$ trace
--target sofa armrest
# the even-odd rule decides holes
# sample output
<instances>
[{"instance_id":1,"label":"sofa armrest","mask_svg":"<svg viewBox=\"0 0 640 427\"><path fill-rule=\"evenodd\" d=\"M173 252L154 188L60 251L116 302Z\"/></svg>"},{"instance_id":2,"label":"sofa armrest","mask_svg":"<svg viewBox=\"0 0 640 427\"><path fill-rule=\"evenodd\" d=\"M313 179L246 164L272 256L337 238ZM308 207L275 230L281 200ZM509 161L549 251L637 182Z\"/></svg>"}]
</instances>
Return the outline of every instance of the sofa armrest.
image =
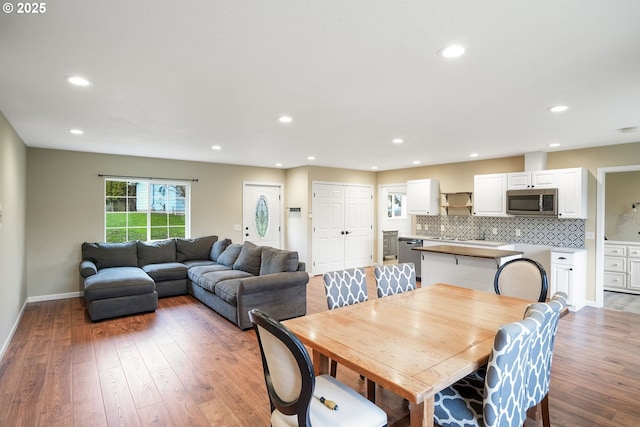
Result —
<instances>
[{"instance_id":1,"label":"sofa armrest","mask_svg":"<svg viewBox=\"0 0 640 427\"><path fill-rule=\"evenodd\" d=\"M309 274L303 271L298 271L294 272L284 272L244 278L240 280L243 288L242 294L249 295L264 292L276 291L298 286L306 286L309 280Z\"/></svg>"},{"instance_id":2,"label":"sofa armrest","mask_svg":"<svg viewBox=\"0 0 640 427\"><path fill-rule=\"evenodd\" d=\"M89 260L82 260L82 261L79 268L80 269L80 273L83 278L86 278L91 276L97 274L98 269L95 263Z\"/></svg>"}]
</instances>

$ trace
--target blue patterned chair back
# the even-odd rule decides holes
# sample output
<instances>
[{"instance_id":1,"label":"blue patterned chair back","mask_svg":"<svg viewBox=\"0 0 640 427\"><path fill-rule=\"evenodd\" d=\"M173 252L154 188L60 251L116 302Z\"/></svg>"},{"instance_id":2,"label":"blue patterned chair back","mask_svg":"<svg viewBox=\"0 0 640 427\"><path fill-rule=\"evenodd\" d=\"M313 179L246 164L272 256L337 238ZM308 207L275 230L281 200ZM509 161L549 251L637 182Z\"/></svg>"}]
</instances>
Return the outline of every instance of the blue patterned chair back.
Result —
<instances>
[{"instance_id":1,"label":"blue patterned chair back","mask_svg":"<svg viewBox=\"0 0 640 427\"><path fill-rule=\"evenodd\" d=\"M327 301L328 310L363 302L368 300L368 294L366 282L366 276L364 268L356 268L325 273L323 279Z\"/></svg>"},{"instance_id":2,"label":"blue patterned chair back","mask_svg":"<svg viewBox=\"0 0 640 427\"><path fill-rule=\"evenodd\" d=\"M549 391L552 358L555 339L561 310L563 309L566 304L567 295L561 292L555 294L549 303L543 303L531 304L527 309L525 313L525 317L532 315L533 312L537 312L542 321L542 326L537 330L532 342L532 346L528 363L527 394L528 401L527 405L528 409L539 404Z\"/></svg>"},{"instance_id":3,"label":"blue patterned chair back","mask_svg":"<svg viewBox=\"0 0 640 427\"><path fill-rule=\"evenodd\" d=\"M501 426L522 426L526 418L527 403L526 382L529 355L536 330L540 327L540 318L536 319L534 312L521 321L501 326L496 334L492 351L489 359L484 386L483 407L484 425L488 427Z\"/></svg>"},{"instance_id":4,"label":"blue patterned chair back","mask_svg":"<svg viewBox=\"0 0 640 427\"><path fill-rule=\"evenodd\" d=\"M380 298L416 289L416 280L415 265L412 263L401 263L399 264L393 264L378 266L374 267L374 272L378 297Z\"/></svg>"}]
</instances>

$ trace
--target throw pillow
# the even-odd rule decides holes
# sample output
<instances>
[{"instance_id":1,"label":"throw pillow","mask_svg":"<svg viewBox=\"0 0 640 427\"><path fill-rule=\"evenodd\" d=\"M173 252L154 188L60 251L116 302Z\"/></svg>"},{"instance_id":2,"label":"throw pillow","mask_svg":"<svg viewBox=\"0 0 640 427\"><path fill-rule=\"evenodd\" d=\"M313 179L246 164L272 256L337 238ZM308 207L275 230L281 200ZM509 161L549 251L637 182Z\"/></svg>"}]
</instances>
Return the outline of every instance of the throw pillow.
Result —
<instances>
[{"instance_id":1,"label":"throw pillow","mask_svg":"<svg viewBox=\"0 0 640 427\"><path fill-rule=\"evenodd\" d=\"M104 268L115 267L138 267L137 252L137 243L133 241L122 243L108 243L104 242L92 243L84 242L82 245L82 255L83 259L87 259L93 262L99 270Z\"/></svg>"},{"instance_id":2,"label":"throw pillow","mask_svg":"<svg viewBox=\"0 0 640 427\"><path fill-rule=\"evenodd\" d=\"M209 257L212 261L217 261L219 256L224 252L224 251L232 242L230 239L226 238L225 239L219 240L215 242L212 246Z\"/></svg>"},{"instance_id":3,"label":"throw pillow","mask_svg":"<svg viewBox=\"0 0 640 427\"><path fill-rule=\"evenodd\" d=\"M259 275L261 262L262 247L258 246L251 242L247 241L242 246L239 256L233 266L233 270L242 270L255 276Z\"/></svg>"},{"instance_id":4,"label":"throw pillow","mask_svg":"<svg viewBox=\"0 0 640 427\"><path fill-rule=\"evenodd\" d=\"M292 272L297 271L299 262L298 252L282 250L271 247L263 247L260 271L260 275L270 274L282 272Z\"/></svg>"},{"instance_id":5,"label":"throw pillow","mask_svg":"<svg viewBox=\"0 0 640 427\"><path fill-rule=\"evenodd\" d=\"M137 242L138 259L138 265L141 267L150 264L154 264L172 262L176 262L176 246L175 239L165 239L167 240L154 241L150 242L140 241Z\"/></svg>"},{"instance_id":6,"label":"throw pillow","mask_svg":"<svg viewBox=\"0 0 640 427\"><path fill-rule=\"evenodd\" d=\"M217 263L223 265L227 267L232 268L238 257L243 246L239 244L230 244L217 259Z\"/></svg>"},{"instance_id":7,"label":"throw pillow","mask_svg":"<svg viewBox=\"0 0 640 427\"><path fill-rule=\"evenodd\" d=\"M209 259L209 255L213 244L217 241L218 237L216 236L206 236L204 237L187 239L179 238L176 239L176 243L177 261L180 262L188 260L204 260Z\"/></svg>"}]
</instances>

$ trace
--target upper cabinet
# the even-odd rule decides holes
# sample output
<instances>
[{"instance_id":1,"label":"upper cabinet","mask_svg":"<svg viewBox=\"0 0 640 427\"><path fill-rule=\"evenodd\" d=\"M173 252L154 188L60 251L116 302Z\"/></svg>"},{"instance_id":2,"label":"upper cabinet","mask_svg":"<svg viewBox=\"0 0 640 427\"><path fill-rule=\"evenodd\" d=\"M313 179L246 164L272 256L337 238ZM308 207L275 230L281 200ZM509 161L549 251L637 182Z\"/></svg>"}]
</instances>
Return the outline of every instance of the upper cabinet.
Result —
<instances>
[{"instance_id":1,"label":"upper cabinet","mask_svg":"<svg viewBox=\"0 0 640 427\"><path fill-rule=\"evenodd\" d=\"M418 180L411 180L407 181L407 213L415 215L439 215L439 199L440 195L439 190L439 181L435 179L422 179Z\"/></svg>"},{"instance_id":2,"label":"upper cabinet","mask_svg":"<svg viewBox=\"0 0 640 427\"><path fill-rule=\"evenodd\" d=\"M542 170L544 171L520 172L507 174L508 190L528 189L535 188L557 188L557 175L555 170Z\"/></svg>"},{"instance_id":3,"label":"upper cabinet","mask_svg":"<svg viewBox=\"0 0 640 427\"><path fill-rule=\"evenodd\" d=\"M506 201L507 179L507 173L502 174L492 174L478 175L474 176L474 201L473 212L474 216L483 216L500 217L506 216Z\"/></svg>"},{"instance_id":4,"label":"upper cabinet","mask_svg":"<svg viewBox=\"0 0 640 427\"><path fill-rule=\"evenodd\" d=\"M570 168L568 169L558 169L553 171L556 175L558 194L558 217L562 219L586 219L588 212L588 176L586 168Z\"/></svg>"}]
</instances>

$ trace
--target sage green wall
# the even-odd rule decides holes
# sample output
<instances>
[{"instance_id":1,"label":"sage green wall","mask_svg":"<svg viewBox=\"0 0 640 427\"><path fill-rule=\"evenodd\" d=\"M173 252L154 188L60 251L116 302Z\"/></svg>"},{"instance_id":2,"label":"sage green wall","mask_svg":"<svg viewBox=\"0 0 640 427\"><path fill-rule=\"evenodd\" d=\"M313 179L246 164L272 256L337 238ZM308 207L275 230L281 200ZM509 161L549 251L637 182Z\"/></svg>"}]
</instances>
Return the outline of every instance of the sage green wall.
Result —
<instances>
[{"instance_id":1,"label":"sage green wall","mask_svg":"<svg viewBox=\"0 0 640 427\"><path fill-rule=\"evenodd\" d=\"M639 242L640 240L640 171L635 171L631 172L623 172L607 173L605 184L605 236L610 240L630 241ZM632 207L633 203L639 203L636 209L639 212L633 212Z\"/></svg>"},{"instance_id":2,"label":"sage green wall","mask_svg":"<svg viewBox=\"0 0 640 427\"><path fill-rule=\"evenodd\" d=\"M4 352L13 329L16 325L21 311L26 301L27 293L26 225L25 221L26 205L26 192L27 148L3 114L0 112L0 261L0 358Z\"/></svg>"},{"instance_id":3,"label":"sage green wall","mask_svg":"<svg viewBox=\"0 0 640 427\"><path fill-rule=\"evenodd\" d=\"M196 162L109 155L33 148L29 148L27 159L28 193L27 200L28 207L27 222L28 295L32 297L70 293L81 291L78 269L81 254L80 250L82 241L102 241L104 223L104 183L98 174L143 176L177 178L197 178L198 182L191 183L191 236L212 234L230 238L237 243L242 241L242 231L234 231L234 225L242 225L242 181L254 182L285 183L285 171L280 169L263 168Z\"/></svg>"}]
</instances>

